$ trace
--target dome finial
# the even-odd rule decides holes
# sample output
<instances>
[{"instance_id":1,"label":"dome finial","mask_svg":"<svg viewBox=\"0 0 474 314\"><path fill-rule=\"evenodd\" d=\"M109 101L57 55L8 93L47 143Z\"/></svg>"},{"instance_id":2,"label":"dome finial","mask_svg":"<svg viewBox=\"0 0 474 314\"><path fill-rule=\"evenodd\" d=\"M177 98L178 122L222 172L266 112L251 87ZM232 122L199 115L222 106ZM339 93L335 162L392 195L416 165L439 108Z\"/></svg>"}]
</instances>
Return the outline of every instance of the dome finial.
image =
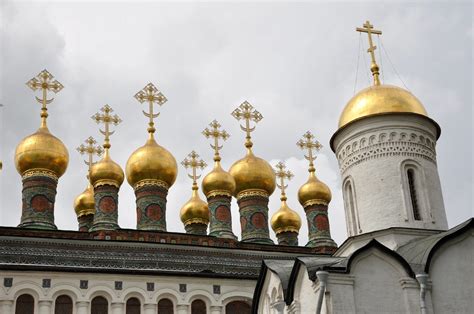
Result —
<instances>
[{"instance_id":1,"label":"dome finial","mask_svg":"<svg viewBox=\"0 0 474 314\"><path fill-rule=\"evenodd\" d=\"M372 34L381 35L382 33L381 31L373 29L373 25L371 25L369 21L367 21L363 24L363 28L356 28L356 31L366 33L368 34L369 47L367 51L368 52L370 53L371 59L371 71L374 78L374 85L380 85L379 74L379 67L376 62L374 52L377 47L373 45L372 36Z\"/></svg>"},{"instance_id":2,"label":"dome finial","mask_svg":"<svg viewBox=\"0 0 474 314\"><path fill-rule=\"evenodd\" d=\"M246 132L246 139L245 146L248 150L248 154L252 152L251 149L253 145L251 138L251 132L255 130L255 126L250 128L250 121L257 123L262 120L263 117L260 112L254 109L252 105L248 101L244 101L239 107L234 110L231 114L235 119L239 120L244 119L245 121L245 127L241 125L241 129Z\"/></svg>"},{"instance_id":3,"label":"dome finial","mask_svg":"<svg viewBox=\"0 0 474 314\"><path fill-rule=\"evenodd\" d=\"M197 168L203 169L208 165L201 159L200 161L199 158L200 157L194 150L189 153L187 158L184 159L181 163L186 169L191 168L192 168L192 175L188 174L188 177L192 179L193 183L192 190L196 192L197 193L198 188L197 181L201 176L202 175L197 175Z\"/></svg>"},{"instance_id":4,"label":"dome finial","mask_svg":"<svg viewBox=\"0 0 474 314\"><path fill-rule=\"evenodd\" d=\"M29 87L34 91L41 89L42 91L42 98L36 97L35 95L36 100L42 105L41 112L41 128L47 128L47 124L46 120L48 116L47 109L47 105L51 103L55 98L47 99L47 91L51 91L57 93L65 87L61 83L56 80L53 80L55 77L46 70L41 71L37 76L29 80L26 84Z\"/></svg>"},{"instance_id":5,"label":"dome finial","mask_svg":"<svg viewBox=\"0 0 474 314\"><path fill-rule=\"evenodd\" d=\"M116 131L110 131L109 127L112 122L115 126L121 123L122 121L118 115L111 115L113 109L107 104L100 109L103 113L97 113L91 117L97 124L102 123L105 125L105 131L99 130L105 137L103 146L105 150L105 154L108 155L108 151L111 147L110 142L110 136Z\"/></svg>"},{"instance_id":6,"label":"dome finial","mask_svg":"<svg viewBox=\"0 0 474 314\"><path fill-rule=\"evenodd\" d=\"M136 93L134 97L141 103L147 101L149 105L149 112L142 111L144 115L149 118L148 129L147 129L150 135L150 138L153 138L153 135L156 130L154 126L154 121L153 119L158 117L160 113L154 113L153 111L155 103L161 106L168 100L152 83L148 83L143 89Z\"/></svg>"},{"instance_id":7,"label":"dome finial","mask_svg":"<svg viewBox=\"0 0 474 314\"><path fill-rule=\"evenodd\" d=\"M287 200L286 194L285 189L286 191L287 185L285 184L285 180L291 180L291 178L295 175L288 170L284 170L286 169L286 165L282 162L278 162L275 167L276 169L275 174L276 176L280 181L279 185L277 182L277 186L281 191L281 201L284 202Z\"/></svg>"},{"instance_id":8,"label":"dome finial","mask_svg":"<svg viewBox=\"0 0 474 314\"><path fill-rule=\"evenodd\" d=\"M95 139L91 136L84 141L88 145L81 144L78 148L77 146L77 151L82 155L87 154L88 159L83 161L85 162L85 163L88 167L88 173L87 177L89 178L90 171L92 166L95 162L93 162L93 156L96 155L100 157L102 155L103 151L102 147L100 145L96 145L97 143Z\"/></svg>"},{"instance_id":9,"label":"dome finial","mask_svg":"<svg viewBox=\"0 0 474 314\"><path fill-rule=\"evenodd\" d=\"M316 158L313 153L313 150L317 152L318 151L323 147L320 143L319 141L313 139L315 138L313 134L309 131L307 131L303 136L303 138L299 140L296 144L303 150L308 150L308 155L305 155L305 157L309 162L309 167L308 172L309 170L310 174L314 174L315 170L314 163L313 163Z\"/></svg>"},{"instance_id":10,"label":"dome finial","mask_svg":"<svg viewBox=\"0 0 474 314\"><path fill-rule=\"evenodd\" d=\"M214 160L217 164L221 159L221 158L219 154L219 150L223 147L219 145L219 139L222 139L224 141L226 140L231 136L224 130L221 131L219 130L221 126L219 122L218 121L214 119L209 125L212 129L205 128L202 133L206 138L213 138L214 142L214 144L210 144L211 148L215 149L214 150Z\"/></svg>"}]
</instances>

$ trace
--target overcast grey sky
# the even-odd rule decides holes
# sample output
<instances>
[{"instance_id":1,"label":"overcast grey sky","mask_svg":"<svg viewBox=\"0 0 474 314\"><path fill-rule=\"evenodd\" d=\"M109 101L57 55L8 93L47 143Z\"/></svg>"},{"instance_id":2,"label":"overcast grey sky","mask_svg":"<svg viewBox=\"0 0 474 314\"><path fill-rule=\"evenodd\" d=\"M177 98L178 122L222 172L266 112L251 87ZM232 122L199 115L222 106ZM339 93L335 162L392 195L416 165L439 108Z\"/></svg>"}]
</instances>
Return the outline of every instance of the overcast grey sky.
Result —
<instances>
[{"instance_id":1,"label":"overcast grey sky","mask_svg":"<svg viewBox=\"0 0 474 314\"><path fill-rule=\"evenodd\" d=\"M217 119L231 135L221 152L225 169L244 155L244 134L229 113L246 99L265 116L253 134L255 153L273 164L282 159L295 175L288 188L289 205L303 217L300 244L307 242L307 229L303 211L297 200L296 191L307 179L307 163L294 143L308 130L315 133L324 146L316 162L318 176L330 186L334 196L329 211L333 238L340 244L346 237L338 162L329 147L329 139L336 130L339 116L344 106L353 95L359 49L365 51L360 54L357 91L368 85L366 40L354 30L368 19L383 32L382 41L390 59L406 85L424 104L430 116L440 124L443 131L437 147L439 169L449 224L453 226L472 216L473 195L472 26L472 3L447 2L410 4L398 2L375 3L275 2L177 2L104 2L99 4L76 2L21 2L1 1L0 103L5 104L0 110L0 157L4 165L0 178L1 198L0 225L13 226L19 224L21 213L21 179L14 167L13 159L16 144L39 127L40 106L24 83L46 67L65 87L48 110L50 131L61 139L69 149L70 159L68 170L59 182L55 213L57 228L76 230L77 222L72 206L73 200L86 186L86 168L75 148L91 135L102 141L97 126L90 117L107 102L123 120L111 138L113 159L124 168L129 155L146 141L147 120L140 111L144 109L132 96L149 82L153 82L168 98L157 121L157 141L171 152L179 163L193 149L212 165L212 150L201 132L212 119ZM178 177L168 196L167 218L169 231L184 232L178 211L191 195L191 182L180 165ZM135 228L136 217L133 189L125 181L119 193L119 225L125 228ZM383 50L379 50L382 57L383 82L403 87ZM275 192L270 200L270 216L279 208L279 193ZM237 206L233 203L233 232L240 234Z\"/></svg>"}]
</instances>

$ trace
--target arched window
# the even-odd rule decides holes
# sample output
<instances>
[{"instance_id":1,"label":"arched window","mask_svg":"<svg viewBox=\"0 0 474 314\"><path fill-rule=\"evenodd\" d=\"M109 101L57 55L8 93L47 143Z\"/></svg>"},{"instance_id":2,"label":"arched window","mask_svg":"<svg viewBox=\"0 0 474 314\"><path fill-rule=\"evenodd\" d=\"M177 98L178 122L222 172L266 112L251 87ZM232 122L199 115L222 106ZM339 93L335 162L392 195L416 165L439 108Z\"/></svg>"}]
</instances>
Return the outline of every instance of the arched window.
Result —
<instances>
[{"instance_id":1,"label":"arched window","mask_svg":"<svg viewBox=\"0 0 474 314\"><path fill-rule=\"evenodd\" d=\"M126 314L140 314L141 307L141 303L140 302L137 298L133 297L134 298L129 298L126 303Z\"/></svg>"},{"instance_id":2,"label":"arched window","mask_svg":"<svg viewBox=\"0 0 474 314\"><path fill-rule=\"evenodd\" d=\"M207 313L206 306L205 302L199 299L194 301L191 304L191 314L205 314Z\"/></svg>"},{"instance_id":3,"label":"arched window","mask_svg":"<svg viewBox=\"0 0 474 314\"><path fill-rule=\"evenodd\" d=\"M420 211L419 200L417 191L416 186L416 180L415 173L414 169L410 168L407 171L407 177L409 188L410 201L411 201L413 216L414 220L422 220L421 217Z\"/></svg>"},{"instance_id":4,"label":"arched window","mask_svg":"<svg viewBox=\"0 0 474 314\"><path fill-rule=\"evenodd\" d=\"M355 202L355 195L352 181L350 178L346 180L344 187L345 192L344 194L345 206L347 210L347 217L349 228L348 232L350 236L356 235L360 232L360 228L358 220L357 210Z\"/></svg>"},{"instance_id":5,"label":"arched window","mask_svg":"<svg viewBox=\"0 0 474 314\"><path fill-rule=\"evenodd\" d=\"M15 314L34 314L34 298L29 294L23 294L18 297L16 301Z\"/></svg>"},{"instance_id":6,"label":"arched window","mask_svg":"<svg viewBox=\"0 0 474 314\"><path fill-rule=\"evenodd\" d=\"M97 296L92 300L91 307L91 314L108 314L108 302L105 298L101 296Z\"/></svg>"},{"instance_id":7,"label":"arched window","mask_svg":"<svg viewBox=\"0 0 474 314\"><path fill-rule=\"evenodd\" d=\"M161 299L158 303L158 314L174 314L174 307L172 302L170 299L164 298L165 299Z\"/></svg>"},{"instance_id":8,"label":"arched window","mask_svg":"<svg viewBox=\"0 0 474 314\"><path fill-rule=\"evenodd\" d=\"M234 301L229 303L228 303L225 308L225 314L250 314L251 312L251 307L247 302L241 301Z\"/></svg>"},{"instance_id":9,"label":"arched window","mask_svg":"<svg viewBox=\"0 0 474 314\"><path fill-rule=\"evenodd\" d=\"M56 298L55 303L55 314L72 314L73 312L73 307L72 300L69 296L65 295L61 295Z\"/></svg>"}]
</instances>

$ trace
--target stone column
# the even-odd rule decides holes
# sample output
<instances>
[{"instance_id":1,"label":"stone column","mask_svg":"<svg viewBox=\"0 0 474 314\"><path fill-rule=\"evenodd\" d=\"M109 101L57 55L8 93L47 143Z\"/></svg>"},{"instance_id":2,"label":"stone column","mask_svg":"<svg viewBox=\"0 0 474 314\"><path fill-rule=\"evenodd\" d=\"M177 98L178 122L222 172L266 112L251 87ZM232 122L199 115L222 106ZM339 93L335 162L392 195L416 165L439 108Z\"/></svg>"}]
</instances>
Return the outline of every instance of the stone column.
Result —
<instances>
[{"instance_id":1,"label":"stone column","mask_svg":"<svg viewBox=\"0 0 474 314\"><path fill-rule=\"evenodd\" d=\"M76 304L76 314L87 314L89 313L88 308L89 310L89 302L85 301L77 301Z\"/></svg>"},{"instance_id":2,"label":"stone column","mask_svg":"<svg viewBox=\"0 0 474 314\"><path fill-rule=\"evenodd\" d=\"M176 306L177 312L177 314L188 314L189 306L188 304L180 304Z\"/></svg>"},{"instance_id":3,"label":"stone column","mask_svg":"<svg viewBox=\"0 0 474 314\"><path fill-rule=\"evenodd\" d=\"M298 233L296 232L289 231L287 232L282 232L277 234L278 243L279 245L290 246L298 246Z\"/></svg>"},{"instance_id":4,"label":"stone column","mask_svg":"<svg viewBox=\"0 0 474 314\"><path fill-rule=\"evenodd\" d=\"M94 186L95 210L94 221L90 231L109 230L114 230L119 229L118 220L118 193L119 189L117 186L106 184L102 185Z\"/></svg>"},{"instance_id":5,"label":"stone column","mask_svg":"<svg viewBox=\"0 0 474 314\"><path fill-rule=\"evenodd\" d=\"M20 225L17 227L24 228L47 229L57 229L54 223L54 207L58 178L52 173L44 171L27 172L22 178L23 185L22 196L22 213Z\"/></svg>"},{"instance_id":6,"label":"stone column","mask_svg":"<svg viewBox=\"0 0 474 314\"><path fill-rule=\"evenodd\" d=\"M140 181L134 187L136 199L137 221L137 230L147 230L166 231L166 208L168 189L163 183L153 181L144 183Z\"/></svg>"},{"instance_id":7,"label":"stone column","mask_svg":"<svg viewBox=\"0 0 474 314\"><path fill-rule=\"evenodd\" d=\"M210 306L210 314L222 314L222 311L223 307L221 306Z\"/></svg>"},{"instance_id":8,"label":"stone column","mask_svg":"<svg viewBox=\"0 0 474 314\"><path fill-rule=\"evenodd\" d=\"M207 197L207 200L210 213L210 231L209 235L212 236L223 238L237 239L232 230L231 205L231 195L221 193L215 194L211 192Z\"/></svg>"},{"instance_id":9,"label":"stone column","mask_svg":"<svg viewBox=\"0 0 474 314\"><path fill-rule=\"evenodd\" d=\"M269 198L268 193L262 190L246 190L239 193L237 197L237 201L239 206L242 235L241 241L246 242L266 244L273 244L273 241L269 237L268 214L268 206Z\"/></svg>"},{"instance_id":10,"label":"stone column","mask_svg":"<svg viewBox=\"0 0 474 314\"><path fill-rule=\"evenodd\" d=\"M157 312L157 304L153 304L149 303L151 304L144 304L143 309L144 307L144 314L156 314Z\"/></svg>"},{"instance_id":11,"label":"stone column","mask_svg":"<svg viewBox=\"0 0 474 314\"><path fill-rule=\"evenodd\" d=\"M50 300L40 300L38 303L38 309L39 309L38 313L41 314L51 314L52 312L52 301Z\"/></svg>"},{"instance_id":12,"label":"stone column","mask_svg":"<svg viewBox=\"0 0 474 314\"><path fill-rule=\"evenodd\" d=\"M306 214L308 226L308 243L305 245L308 247L324 247L337 248L337 244L333 241L331 237L328 216L328 205L322 204L308 204L304 209Z\"/></svg>"},{"instance_id":13,"label":"stone column","mask_svg":"<svg viewBox=\"0 0 474 314\"><path fill-rule=\"evenodd\" d=\"M111 314L123 314L124 312L124 303L120 302L114 302L112 303L111 304Z\"/></svg>"},{"instance_id":14,"label":"stone column","mask_svg":"<svg viewBox=\"0 0 474 314\"><path fill-rule=\"evenodd\" d=\"M93 214L89 214L87 215L83 215L79 217L78 216L79 231L82 232L88 232L89 230L92 226L94 218L94 216Z\"/></svg>"},{"instance_id":15,"label":"stone column","mask_svg":"<svg viewBox=\"0 0 474 314\"><path fill-rule=\"evenodd\" d=\"M14 313L13 308L13 300L4 300L0 301L0 313Z\"/></svg>"}]
</instances>

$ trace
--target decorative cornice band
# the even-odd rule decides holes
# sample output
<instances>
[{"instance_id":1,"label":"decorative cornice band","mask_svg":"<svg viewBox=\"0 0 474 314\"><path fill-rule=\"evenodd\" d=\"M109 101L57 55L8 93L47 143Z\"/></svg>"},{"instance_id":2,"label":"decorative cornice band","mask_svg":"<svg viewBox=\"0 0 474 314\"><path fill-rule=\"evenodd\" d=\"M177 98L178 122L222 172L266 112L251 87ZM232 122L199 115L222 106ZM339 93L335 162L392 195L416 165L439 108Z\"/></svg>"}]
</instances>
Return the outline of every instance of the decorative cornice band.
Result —
<instances>
[{"instance_id":1,"label":"decorative cornice band","mask_svg":"<svg viewBox=\"0 0 474 314\"><path fill-rule=\"evenodd\" d=\"M185 221L184 224L186 226L193 224L199 224L208 225L209 221L201 218L192 218Z\"/></svg>"},{"instance_id":2,"label":"decorative cornice band","mask_svg":"<svg viewBox=\"0 0 474 314\"><path fill-rule=\"evenodd\" d=\"M241 192L237 194L237 200L239 200L243 198L250 197L258 196L266 198L270 197L269 196L269 193L268 195L267 191L259 189L250 189L242 191Z\"/></svg>"},{"instance_id":3,"label":"decorative cornice band","mask_svg":"<svg viewBox=\"0 0 474 314\"><path fill-rule=\"evenodd\" d=\"M104 180L99 180L93 184L94 188L105 185L109 185L114 186L118 188L120 188L120 184L113 180L103 179Z\"/></svg>"},{"instance_id":4,"label":"decorative cornice band","mask_svg":"<svg viewBox=\"0 0 474 314\"><path fill-rule=\"evenodd\" d=\"M299 234L299 229L295 227L289 226L285 227L282 227L275 230L275 234L277 235L281 233L288 232L293 232L297 234Z\"/></svg>"},{"instance_id":5,"label":"decorative cornice band","mask_svg":"<svg viewBox=\"0 0 474 314\"><path fill-rule=\"evenodd\" d=\"M167 190L169 189L169 185L165 182L161 180L155 179L145 179L137 182L133 187L135 191L140 188L144 187L145 186L156 186L161 187Z\"/></svg>"},{"instance_id":6,"label":"decorative cornice band","mask_svg":"<svg viewBox=\"0 0 474 314\"><path fill-rule=\"evenodd\" d=\"M317 205L321 205L328 206L329 202L325 201L327 200L319 199L312 199L307 201L303 204L303 208L307 208L308 206Z\"/></svg>"},{"instance_id":7,"label":"decorative cornice band","mask_svg":"<svg viewBox=\"0 0 474 314\"><path fill-rule=\"evenodd\" d=\"M210 191L206 196L206 198L209 198L217 196L225 196L232 197L232 194L230 192L223 190L212 190L214 191Z\"/></svg>"},{"instance_id":8,"label":"decorative cornice band","mask_svg":"<svg viewBox=\"0 0 474 314\"><path fill-rule=\"evenodd\" d=\"M41 168L33 168L35 169L30 169L26 171L22 174L22 179L26 179L35 176L44 176L52 179L56 181L57 182L59 178L53 171L47 169Z\"/></svg>"}]
</instances>

